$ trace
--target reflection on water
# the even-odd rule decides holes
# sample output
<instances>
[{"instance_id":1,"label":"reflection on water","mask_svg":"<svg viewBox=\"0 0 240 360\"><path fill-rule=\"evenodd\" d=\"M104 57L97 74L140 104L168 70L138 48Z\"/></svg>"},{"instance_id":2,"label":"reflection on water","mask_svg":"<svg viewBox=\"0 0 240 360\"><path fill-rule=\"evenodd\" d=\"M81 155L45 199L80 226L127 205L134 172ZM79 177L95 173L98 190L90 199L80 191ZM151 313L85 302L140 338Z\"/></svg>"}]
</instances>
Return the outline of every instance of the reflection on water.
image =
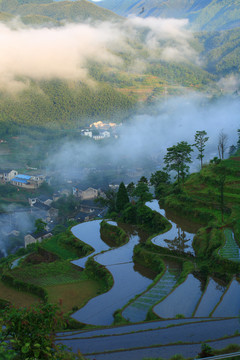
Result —
<instances>
[{"instance_id":1,"label":"reflection on water","mask_svg":"<svg viewBox=\"0 0 240 360\"><path fill-rule=\"evenodd\" d=\"M208 317L220 300L226 288L226 287L214 280L214 279L210 278L207 288L202 298L196 311L194 316L197 317Z\"/></svg>"},{"instance_id":2,"label":"reflection on water","mask_svg":"<svg viewBox=\"0 0 240 360\"><path fill-rule=\"evenodd\" d=\"M81 322L89 324L100 325L111 325L114 319L112 314L124 305L137 294L143 292L152 281L152 277L147 276L142 272L135 271L140 268L135 267L132 258L134 246L139 243L139 237L136 233L131 235L128 243L118 248L110 249L102 240L100 236L100 221L91 221L91 222L80 224L71 229L75 236L79 238L86 243L92 246L96 250L90 256L96 254L94 257L95 261L105 266L111 273L114 279L114 284L111 290L104 294L92 299L81 309L72 315L72 317ZM73 263L79 266L84 267L88 257L74 261ZM103 250L109 250L103 253L98 253Z\"/></svg>"},{"instance_id":3,"label":"reflection on water","mask_svg":"<svg viewBox=\"0 0 240 360\"><path fill-rule=\"evenodd\" d=\"M177 250L182 252L186 252L190 250L191 246L187 244L191 239L187 239L186 237L186 233L179 227L181 226L176 225L178 235L172 240L168 240L166 239L164 240L170 250Z\"/></svg>"},{"instance_id":4,"label":"reflection on water","mask_svg":"<svg viewBox=\"0 0 240 360\"><path fill-rule=\"evenodd\" d=\"M153 305L157 303L163 298L168 295L173 288L177 281L181 272L181 265L176 263L172 261L165 260L164 262L166 267L166 271L159 281L149 290L144 293L135 300L128 306L123 310L122 314L124 318L132 322L138 322L146 320L148 312Z\"/></svg>"},{"instance_id":5,"label":"reflection on water","mask_svg":"<svg viewBox=\"0 0 240 360\"><path fill-rule=\"evenodd\" d=\"M239 300L240 298L240 283L235 279L234 278L229 287L222 297L222 299L214 312L213 311L212 317L232 317L239 316L240 306Z\"/></svg>"},{"instance_id":6,"label":"reflection on water","mask_svg":"<svg viewBox=\"0 0 240 360\"><path fill-rule=\"evenodd\" d=\"M153 308L154 312L160 317L165 318L172 318L179 314L183 315L186 317L191 317L202 294L201 288L201 284L200 280L193 275L189 274L186 280L180 285L165 299Z\"/></svg>"},{"instance_id":7,"label":"reflection on water","mask_svg":"<svg viewBox=\"0 0 240 360\"><path fill-rule=\"evenodd\" d=\"M152 242L156 245L167 248L171 250L176 250L180 252L191 253L192 255L196 255L192 247L192 243L195 233L190 233L182 229L182 227L169 219L166 215L165 210L160 208L157 200L154 201L146 203L147 206L153 210L157 211L168 219L172 226L168 232L159 235L152 239Z\"/></svg>"}]
</instances>

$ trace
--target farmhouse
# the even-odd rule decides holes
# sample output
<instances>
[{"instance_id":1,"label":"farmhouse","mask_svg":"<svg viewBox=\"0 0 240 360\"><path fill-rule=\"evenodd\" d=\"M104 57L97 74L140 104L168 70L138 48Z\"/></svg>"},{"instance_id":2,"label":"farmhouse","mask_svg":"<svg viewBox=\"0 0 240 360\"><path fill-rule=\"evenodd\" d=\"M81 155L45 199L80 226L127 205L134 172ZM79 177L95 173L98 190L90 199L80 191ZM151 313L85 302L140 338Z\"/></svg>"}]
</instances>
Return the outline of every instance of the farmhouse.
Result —
<instances>
[{"instance_id":1,"label":"farmhouse","mask_svg":"<svg viewBox=\"0 0 240 360\"><path fill-rule=\"evenodd\" d=\"M107 138L109 138L111 135L109 131L102 131L97 135L93 135L93 139L96 140L101 140Z\"/></svg>"},{"instance_id":2,"label":"farmhouse","mask_svg":"<svg viewBox=\"0 0 240 360\"><path fill-rule=\"evenodd\" d=\"M83 129L85 130L81 130L81 135L83 136L87 136L91 138L93 137L93 135L92 131L88 129Z\"/></svg>"},{"instance_id":3,"label":"farmhouse","mask_svg":"<svg viewBox=\"0 0 240 360\"><path fill-rule=\"evenodd\" d=\"M23 174L16 174L18 175L13 178L12 178L10 182L12 185L28 189L35 189L39 187L44 181L45 177L41 175L36 175L32 176Z\"/></svg>"},{"instance_id":4,"label":"farmhouse","mask_svg":"<svg viewBox=\"0 0 240 360\"><path fill-rule=\"evenodd\" d=\"M99 195L99 191L93 188L89 188L84 191L79 189L75 187L73 189L73 195L80 198L82 200L88 200L97 198Z\"/></svg>"},{"instance_id":5,"label":"farmhouse","mask_svg":"<svg viewBox=\"0 0 240 360\"><path fill-rule=\"evenodd\" d=\"M45 229L44 231L37 233L28 234L24 237L24 241L25 249L29 244L34 243L40 242L44 239L52 236L52 233L48 232Z\"/></svg>"},{"instance_id":6,"label":"farmhouse","mask_svg":"<svg viewBox=\"0 0 240 360\"><path fill-rule=\"evenodd\" d=\"M4 183L9 182L16 176L18 175L18 172L15 170L10 169L6 169L2 170L0 168L0 181Z\"/></svg>"}]
</instances>

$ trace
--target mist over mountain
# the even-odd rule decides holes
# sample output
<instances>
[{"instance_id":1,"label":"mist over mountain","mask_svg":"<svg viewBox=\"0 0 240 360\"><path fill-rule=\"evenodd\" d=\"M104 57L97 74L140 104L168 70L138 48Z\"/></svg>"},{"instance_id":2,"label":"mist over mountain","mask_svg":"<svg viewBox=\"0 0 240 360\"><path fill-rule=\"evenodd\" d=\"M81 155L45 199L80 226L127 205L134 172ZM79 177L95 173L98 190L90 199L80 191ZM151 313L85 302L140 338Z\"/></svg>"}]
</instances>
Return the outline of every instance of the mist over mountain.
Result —
<instances>
[{"instance_id":1,"label":"mist over mountain","mask_svg":"<svg viewBox=\"0 0 240 360\"><path fill-rule=\"evenodd\" d=\"M234 1L224 0L220 1L216 0L139 0L135 1L127 0L103 0L97 3L98 5L109 9L123 16L127 16L131 15L140 16L145 18L151 16L160 17L188 18L192 27L196 30L206 30L206 31L231 29L240 26L240 17L239 13L240 7L240 1Z\"/></svg>"},{"instance_id":2,"label":"mist over mountain","mask_svg":"<svg viewBox=\"0 0 240 360\"><path fill-rule=\"evenodd\" d=\"M226 2L206 1L139 1L134 3L127 1L110 1L104 0L93 3L87 0L75 1L27 0L2 0L0 7L1 30L0 43L2 54L0 62L0 120L3 128L16 125L52 127L59 126L63 128L85 126L97 119L102 120L127 121L135 112L142 113L145 108L163 101L168 97L185 94L186 90L200 92L214 97L231 88L230 83L234 84L234 91L238 91L238 71L240 67L239 45L240 41L240 30L236 28L227 31L203 32L193 32L193 24L197 24L197 17L212 7L216 10ZM237 1L232 4L224 7L225 20L230 19L231 10L235 9L235 18L239 14ZM124 18L104 8L106 4L113 10L130 17ZM156 10L147 12L152 7Z\"/></svg>"}]
</instances>

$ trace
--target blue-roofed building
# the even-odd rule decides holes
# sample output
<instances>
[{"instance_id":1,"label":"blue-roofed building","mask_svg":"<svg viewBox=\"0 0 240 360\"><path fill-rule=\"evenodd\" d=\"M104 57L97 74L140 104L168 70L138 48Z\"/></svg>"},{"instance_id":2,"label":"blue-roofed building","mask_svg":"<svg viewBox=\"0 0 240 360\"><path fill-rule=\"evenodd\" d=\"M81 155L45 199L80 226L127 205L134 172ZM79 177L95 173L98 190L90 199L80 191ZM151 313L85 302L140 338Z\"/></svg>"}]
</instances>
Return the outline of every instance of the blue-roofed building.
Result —
<instances>
[{"instance_id":1,"label":"blue-roofed building","mask_svg":"<svg viewBox=\"0 0 240 360\"><path fill-rule=\"evenodd\" d=\"M12 185L24 188L31 189L35 189L39 187L44 181L45 177L41 175L34 175L34 176L22 174L19 174L13 178L10 182Z\"/></svg>"}]
</instances>

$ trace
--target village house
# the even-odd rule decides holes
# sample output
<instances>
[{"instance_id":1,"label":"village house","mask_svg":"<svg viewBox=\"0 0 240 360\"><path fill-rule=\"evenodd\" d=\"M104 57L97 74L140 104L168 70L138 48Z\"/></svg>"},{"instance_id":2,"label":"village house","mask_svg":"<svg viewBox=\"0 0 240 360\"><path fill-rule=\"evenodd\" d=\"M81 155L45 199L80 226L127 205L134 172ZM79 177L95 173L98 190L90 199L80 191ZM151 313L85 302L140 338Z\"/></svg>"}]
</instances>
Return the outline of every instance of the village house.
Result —
<instances>
[{"instance_id":1,"label":"village house","mask_svg":"<svg viewBox=\"0 0 240 360\"><path fill-rule=\"evenodd\" d=\"M37 233L28 234L24 237L24 241L25 249L29 244L34 243L40 242L44 239L48 238L52 236L52 233L49 232L45 230L44 231Z\"/></svg>"},{"instance_id":2,"label":"village house","mask_svg":"<svg viewBox=\"0 0 240 360\"><path fill-rule=\"evenodd\" d=\"M29 201L30 206L33 206L39 202L42 203L47 206L50 207L51 203L52 205L53 199L48 197L49 196L41 195L37 196L39 197L32 198L28 198L28 203Z\"/></svg>"},{"instance_id":3,"label":"village house","mask_svg":"<svg viewBox=\"0 0 240 360\"><path fill-rule=\"evenodd\" d=\"M97 135L93 135L93 139L96 140L101 140L106 138L110 138L111 135L109 131L102 131Z\"/></svg>"},{"instance_id":4,"label":"village house","mask_svg":"<svg viewBox=\"0 0 240 360\"><path fill-rule=\"evenodd\" d=\"M99 195L99 191L93 188L89 188L84 191L79 189L75 187L73 187L73 195L80 198L82 200L88 200L97 198Z\"/></svg>"},{"instance_id":5,"label":"village house","mask_svg":"<svg viewBox=\"0 0 240 360\"><path fill-rule=\"evenodd\" d=\"M88 129L83 129L85 130L81 130L81 134L82 136L86 136L92 138L93 136L93 132L92 131Z\"/></svg>"},{"instance_id":6,"label":"village house","mask_svg":"<svg viewBox=\"0 0 240 360\"><path fill-rule=\"evenodd\" d=\"M9 182L15 177L19 174L18 173L16 170L11 169L7 169L1 170L0 168L0 181L4 183Z\"/></svg>"},{"instance_id":7,"label":"village house","mask_svg":"<svg viewBox=\"0 0 240 360\"><path fill-rule=\"evenodd\" d=\"M18 175L11 179L10 183L15 186L24 188L29 189L35 189L39 187L44 181L45 177L42 175L34 175L34 176L22 174L16 174Z\"/></svg>"}]
</instances>

